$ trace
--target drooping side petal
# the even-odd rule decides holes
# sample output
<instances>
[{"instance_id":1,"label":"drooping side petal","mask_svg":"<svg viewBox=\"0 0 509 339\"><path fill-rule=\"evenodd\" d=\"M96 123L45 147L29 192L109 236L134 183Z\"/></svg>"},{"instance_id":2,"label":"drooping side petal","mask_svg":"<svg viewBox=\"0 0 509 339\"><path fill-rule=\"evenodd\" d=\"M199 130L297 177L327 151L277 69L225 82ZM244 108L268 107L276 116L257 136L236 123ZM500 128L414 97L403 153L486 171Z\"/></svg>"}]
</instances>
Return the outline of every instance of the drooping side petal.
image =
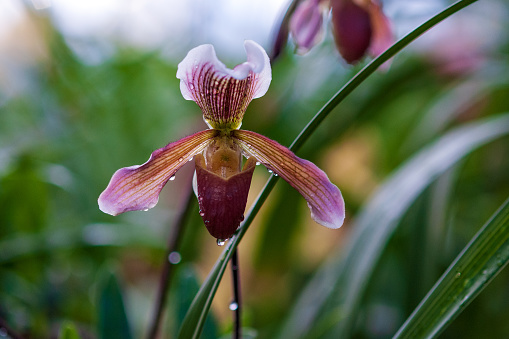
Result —
<instances>
[{"instance_id":1,"label":"drooping side petal","mask_svg":"<svg viewBox=\"0 0 509 339\"><path fill-rule=\"evenodd\" d=\"M297 47L297 52L300 54L305 54L315 45L319 42L323 34L323 18L322 9L319 4L320 0L305 0L299 4L292 16L290 23L290 30Z\"/></svg>"},{"instance_id":2,"label":"drooping side petal","mask_svg":"<svg viewBox=\"0 0 509 339\"><path fill-rule=\"evenodd\" d=\"M232 135L246 153L250 154L263 164L270 170L280 176L299 192L306 200L311 211L311 216L316 222L329 228L339 228L343 223L345 215L344 201L340 191L335 185L330 182L327 176L324 172L311 162L298 157L287 148L270 139L256 133L250 131L240 130L235 130Z\"/></svg>"},{"instance_id":3,"label":"drooping side petal","mask_svg":"<svg viewBox=\"0 0 509 339\"><path fill-rule=\"evenodd\" d=\"M181 92L185 99L195 101L201 109L205 120L210 127L217 129L236 129L240 127L245 110L252 99L263 96L267 91L271 81L271 72L270 61L264 49L254 41L248 40L244 42L247 55L247 61L229 70L217 57L213 45L201 45L191 50L178 66L177 77L181 80L180 84Z\"/></svg>"},{"instance_id":4,"label":"drooping side petal","mask_svg":"<svg viewBox=\"0 0 509 339\"><path fill-rule=\"evenodd\" d=\"M157 204L160 192L168 180L185 164L195 155L202 151L208 144L212 138L219 133L215 130L205 130L179 140L153 152L149 160L142 165L123 168L116 171L112 177L107 187L102 193L98 199L99 207L105 213L113 215L117 215L124 212L138 210L146 210L153 207Z\"/></svg>"}]
</instances>

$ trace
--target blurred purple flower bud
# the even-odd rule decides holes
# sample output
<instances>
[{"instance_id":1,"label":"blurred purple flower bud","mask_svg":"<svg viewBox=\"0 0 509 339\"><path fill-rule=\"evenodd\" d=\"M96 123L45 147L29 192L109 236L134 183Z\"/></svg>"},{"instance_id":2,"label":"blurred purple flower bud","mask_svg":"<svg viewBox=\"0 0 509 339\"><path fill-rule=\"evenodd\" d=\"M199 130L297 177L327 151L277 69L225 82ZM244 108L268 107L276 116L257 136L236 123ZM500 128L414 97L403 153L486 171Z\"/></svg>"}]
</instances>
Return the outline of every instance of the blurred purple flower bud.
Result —
<instances>
[{"instance_id":1,"label":"blurred purple flower bud","mask_svg":"<svg viewBox=\"0 0 509 339\"><path fill-rule=\"evenodd\" d=\"M297 46L297 54L305 54L315 45L319 42L323 35L323 11L320 5L320 0L304 0L296 9L290 21L290 31Z\"/></svg>"},{"instance_id":2,"label":"blurred purple flower bud","mask_svg":"<svg viewBox=\"0 0 509 339\"><path fill-rule=\"evenodd\" d=\"M331 0L333 31L337 47L341 55L348 63L353 64L357 62L367 54L377 56L389 47L393 41L392 31L389 20L384 14L382 10L381 5L377 0Z\"/></svg>"}]
</instances>

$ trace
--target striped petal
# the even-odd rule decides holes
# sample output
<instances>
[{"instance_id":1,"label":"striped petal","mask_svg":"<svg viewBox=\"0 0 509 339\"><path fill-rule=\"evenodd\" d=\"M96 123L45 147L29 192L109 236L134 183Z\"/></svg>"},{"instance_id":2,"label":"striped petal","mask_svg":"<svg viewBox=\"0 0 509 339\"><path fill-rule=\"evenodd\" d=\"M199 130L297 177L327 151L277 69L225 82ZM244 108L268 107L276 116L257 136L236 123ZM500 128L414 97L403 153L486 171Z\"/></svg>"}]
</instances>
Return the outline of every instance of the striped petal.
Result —
<instances>
[{"instance_id":1,"label":"striped petal","mask_svg":"<svg viewBox=\"0 0 509 339\"><path fill-rule=\"evenodd\" d=\"M180 87L182 94L186 100L194 100L202 110L204 119L211 128L220 129L236 129L240 127L245 110L252 99L263 96L267 91L271 81L271 72L270 61L264 49L254 41L248 40L244 42L247 55L247 61L229 70L217 57L213 45L201 45L191 50L178 66L177 77L181 80Z\"/></svg>"},{"instance_id":2,"label":"striped petal","mask_svg":"<svg viewBox=\"0 0 509 339\"><path fill-rule=\"evenodd\" d=\"M287 148L270 139L251 131L237 130L232 133L233 138L242 148L247 153L253 156L270 170L280 176L299 192L306 200L311 212L312 218L318 223L329 228L339 228L343 223L345 215L344 201L340 191L335 185L330 182L326 174L314 164L309 161L299 158Z\"/></svg>"},{"instance_id":3,"label":"striped petal","mask_svg":"<svg viewBox=\"0 0 509 339\"><path fill-rule=\"evenodd\" d=\"M166 183L179 169L196 155L202 151L219 132L215 130L205 130L179 140L153 152L149 160L142 165L123 168L115 172L107 187L98 199L99 207L103 212L113 215L117 215L124 212L136 210L146 210L152 208L157 204L160 192Z\"/></svg>"}]
</instances>

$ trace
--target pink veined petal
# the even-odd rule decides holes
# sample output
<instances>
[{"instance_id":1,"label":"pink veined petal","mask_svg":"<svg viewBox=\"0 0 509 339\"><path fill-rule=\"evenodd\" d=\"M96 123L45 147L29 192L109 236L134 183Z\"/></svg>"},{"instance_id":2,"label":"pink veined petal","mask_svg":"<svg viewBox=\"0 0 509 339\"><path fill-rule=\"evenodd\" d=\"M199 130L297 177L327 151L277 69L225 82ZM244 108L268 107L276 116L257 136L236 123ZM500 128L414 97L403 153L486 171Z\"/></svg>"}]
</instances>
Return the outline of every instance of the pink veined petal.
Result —
<instances>
[{"instance_id":1,"label":"pink veined petal","mask_svg":"<svg viewBox=\"0 0 509 339\"><path fill-rule=\"evenodd\" d=\"M197 154L201 152L218 133L216 130L205 130L179 140L153 152L149 160L142 165L123 168L116 171L112 177L106 189L103 191L98 200L99 208L107 214L116 215L129 211L150 209L157 204L160 192L168 180L184 165Z\"/></svg>"},{"instance_id":2,"label":"pink veined petal","mask_svg":"<svg viewBox=\"0 0 509 339\"><path fill-rule=\"evenodd\" d=\"M290 21L290 30L297 46L299 54L304 54L306 53L319 42L323 34L323 17L322 10L319 3L319 0L305 0L299 4Z\"/></svg>"},{"instance_id":3,"label":"pink veined petal","mask_svg":"<svg viewBox=\"0 0 509 339\"><path fill-rule=\"evenodd\" d=\"M202 45L192 49L178 66L177 77L181 80L180 85L181 91L185 99L195 101L201 109L205 120L212 128L221 129L236 129L240 127L245 110L252 99L263 96L267 91L271 81L271 72L270 61L264 49L254 41L246 40L245 45L248 60L232 69L228 69L217 57L213 45Z\"/></svg>"},{"instance_id":4,"label":"pink veined petal","mask_svg":"<svg viewBox=\"0 0 509 339\"><path fill-rule=\"evenodd\" d=\"M234 139L242 148L245 152L253 156L270 170L280 176L299 192L306 200L311 211L312 218L318 223L329 228L338 228L344 223L345 213L344 201L340 191L335 185L330 182L327 176L324 172L311 162L298 157L287 148L268 138L254 132L242 130L235 130L232 135Z\"/></svg>"}]
</instances>

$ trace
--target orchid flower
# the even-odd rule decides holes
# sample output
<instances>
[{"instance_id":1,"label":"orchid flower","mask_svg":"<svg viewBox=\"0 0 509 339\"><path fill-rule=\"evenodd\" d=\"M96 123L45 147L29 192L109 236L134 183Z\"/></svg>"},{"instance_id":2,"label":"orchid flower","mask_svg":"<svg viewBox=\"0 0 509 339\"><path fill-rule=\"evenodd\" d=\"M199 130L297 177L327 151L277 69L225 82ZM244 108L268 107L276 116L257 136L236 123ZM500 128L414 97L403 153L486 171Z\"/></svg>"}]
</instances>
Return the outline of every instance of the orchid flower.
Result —
<instances>
[{"instance_id":1,"label":"orchid flower","mask_svg":"<svg viewBox=\"0 0 509 339\"><path fill-rule=\"evenodd\" d=\"M390 22L383 12L380 0L328 0L332 15L332 28L337 48L344 60L350 64L354 64L367 54L376 57L393 44L393 36ZM289 25L299 53L304 54L317 44L322 35L323 7L326 7L327 0L303 0L297 7L291 17Z\"/></svg>"},{"instance_id":2,"label":"orchid flower","mask_svg":"<svg viewBox=\"0 0 509 339\"><path fill-rule=\"evenodd\" d=\"M157 204L160 191L182 166L194 158L196 189L201 216L210 234L221 242L234 234L242 221L252 176L256 164L261 163L269 170L283 178L305 198L315 221L329 228L340 228L344 219L344 202L339 189L330 182L326 174L311 162L298 157L287 148L257 133L240 129L244 113L251 100L263 96L267 91L271 81L270 61L264 49L256 43L248 40L245 44L247 61L229 70L218 58L212 45L202 45L192 49L178 66L177 76L180 80L180 88L184 99L195 101L203 112L203 118L209 128L179 140L153 152L149 160L142 165L123 168L115 172L107 187L98 199L99 207L103 212L114 215L129 211L150 209ZM248 159L242 167L243 155Z\"/></svg>"}]
</instances>

